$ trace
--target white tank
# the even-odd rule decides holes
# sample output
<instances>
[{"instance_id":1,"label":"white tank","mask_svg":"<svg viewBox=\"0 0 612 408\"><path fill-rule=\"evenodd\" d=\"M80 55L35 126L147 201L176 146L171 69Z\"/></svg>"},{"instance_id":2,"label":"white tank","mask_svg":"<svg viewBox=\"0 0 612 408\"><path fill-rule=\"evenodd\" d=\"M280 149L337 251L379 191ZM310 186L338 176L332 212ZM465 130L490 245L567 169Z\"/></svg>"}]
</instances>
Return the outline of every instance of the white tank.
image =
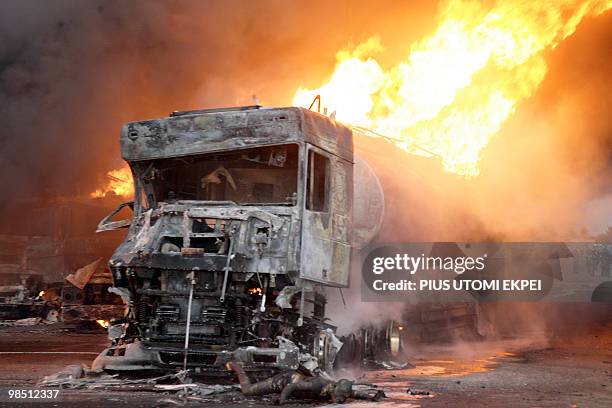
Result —
<instances>
[{"instance_id":1,"label":"white tank","mask_svg":"<svg viewBox=\"0 0 612 408\"><path fill-rule=\"evenodd\" d=\"M364 247L376 237L380 230L384 216L385 204L385 199L382 186L378 178L371 167L364 159L357 155L355 156L353 191L354 196L353 205L353 226L352 245L359 249Z\"/></svg>"}]
</instances>

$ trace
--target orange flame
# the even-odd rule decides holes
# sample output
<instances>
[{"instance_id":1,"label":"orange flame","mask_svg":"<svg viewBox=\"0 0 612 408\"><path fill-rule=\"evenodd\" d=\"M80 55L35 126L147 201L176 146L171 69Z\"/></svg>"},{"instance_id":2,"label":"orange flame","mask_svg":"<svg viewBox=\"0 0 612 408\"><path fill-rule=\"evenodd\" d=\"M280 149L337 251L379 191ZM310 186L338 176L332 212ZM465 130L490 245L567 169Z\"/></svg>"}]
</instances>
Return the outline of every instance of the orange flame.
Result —
<instances>
[{"instance_id":1,"label":"orange flame","mask_svg":"<svg viewBox=\"0 0 612 408\"><path fill-rule=\"evenodd\" d=\"M109 322L108 320L98 319L100 320L96 320L96 323L102 327L102 328L107 329L109 326Z\"/></svg>"},{"instance_id":2,"label":"orange flame","mask_svg":"<svg viewBox=\"0 0 612 408\"><path fill-rule=\"evenodd\" d=\"M478 163L480 154L504 123L514 113L518 103L530 97L545 77L548 68L542 53L556 47L560 41L573 34L578 24L587 16L597 16L612 7L611 0L562 0L554 2L516 1L499 1L492 7L460 0L451 0L442 11L437 32L412 45L409 55L397 65L385 71L372 56L383 49L377 37L371 38L351 51L344 50L337 53L337 65L328 82L317 89L298 88L293 100L293 105L308 107L316 95L320 95L329 112L335 111L337 119L346 123L366 127L394 139L398 147L416 154L427 154L424 150L440 157L446 170L465 176L476 176L479 172Z\"/></svg>"},{"instance_id":3,"label":"orange flame","mask_svg":"<svg viewBox=\"0 0 612 408\"><path fill-rule=\"evenodd\" d=\"M261 296L263 292L262 289L263 288L257 287L253 288L248 289L248 293L252 295L254 295Z\"/></svg>"},{"instance_id":4,"label":"orange flame","mask_svg":"<svg viewBox=\"0 0 612 408\"><path fill-rule=\"evenodd\" d=\"M104 197L109 193L113 193L124 198L129 198L133 196L134 192L134 188L132 176L130 168L126 165L124 167L109 171L107 174L108 179L105 188L99 189L89 194L93 198L100 198Z\"/></svg>"}]
</instances>

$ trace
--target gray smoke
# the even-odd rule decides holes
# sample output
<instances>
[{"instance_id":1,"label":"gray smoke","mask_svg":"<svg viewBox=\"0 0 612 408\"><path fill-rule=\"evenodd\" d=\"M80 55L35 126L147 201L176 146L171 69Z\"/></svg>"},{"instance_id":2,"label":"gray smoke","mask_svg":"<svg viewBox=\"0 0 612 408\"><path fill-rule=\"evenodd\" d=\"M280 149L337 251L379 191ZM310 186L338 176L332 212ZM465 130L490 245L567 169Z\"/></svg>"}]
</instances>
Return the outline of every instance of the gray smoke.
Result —
<instances>
[{"instance_id":1,"label":"gray smoke","mask_svg":"<svg viewBox=\"0 0 612 408\"><path fill-rule=\"evenodd\" d=\"M347 0L335 2L316 1L301 5L272 0L255 2L197 1L124 1L17 0L0 2L0 111L3 121L0 132L0 157L2 162L0 206L18 197L46 194L86 194L97 187L108 170L119 166L118 133L123 122L167 115L171 110L252 104L252 94L267 105L286 105L299 85L312 85L333 68L335 52L352 41L358 42L378 32L387 33L403 21L412 32L403 36L407 41L397 47L405 47L426 28L424 15L433 16L435 11L430 2L382 2L357 4ZM381 28L379 21L397 22Z\"/></svg>"}]
</instances>

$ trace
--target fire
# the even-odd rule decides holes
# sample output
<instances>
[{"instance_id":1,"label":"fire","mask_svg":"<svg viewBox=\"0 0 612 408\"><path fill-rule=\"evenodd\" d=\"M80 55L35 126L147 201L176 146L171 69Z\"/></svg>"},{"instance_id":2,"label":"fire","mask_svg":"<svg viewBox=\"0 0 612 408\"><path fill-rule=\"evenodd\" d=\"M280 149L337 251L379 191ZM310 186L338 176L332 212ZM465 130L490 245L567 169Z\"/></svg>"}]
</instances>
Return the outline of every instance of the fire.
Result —
<instances>
[{"instance_id":1,"label":"fire","mask_svg":"<svg viewBox=\"0 0 612 408\"><path fill-rule=\"evenodd\" d=\"M478 164L480 154L504 123L515 111L518 103L530 97L545 77L548 68L543 54L574 33L578 24L587 16L597 16L612 7L611 0L562 0L553 2L515 1L501 1L492 6L459 0L451 0L441 12L439 26L434 34L413 44L407 57L389 69L384 69L373 56L383 50L378 37L371 38L354 49L338 51L336 67L328 82L316 89L298 88L293 100L293 105L308 107L317 94L330 113L335 110L337 119L349 124L366 127L394 139L397 146L414 154L433 154L440 157L446 170L465 176L476 176L479 172Z\"/></svg>"},{"instance_id":2,"label":"fire","mask_svg":"<svg viewBox=\"0 0 612 408\"><path fill-rule=\"evenodd\" d=\"M253 288L248 289L248 293L252 295L254 295L261 296L263 292L262 289L263 288L257 287Z\"/></svg>"},{"instance_id":3,"label":"fire","mask_svg":"<svg viewBox=\"0 0 612 408\"><path fill-rule=\"evenodd\" d=\"M109 326L109 322L110 321L106 320L98 319L100 320L96 320L96 323L102 327L102 328L107 329Z\"/></svg>"},{"instance_id":4,"label":"fire","mask_svg":"<svg viewBox=\"0 0 612 408\"><path fill-rule=\"evenodd\" d=\"M132 176L130 168L126 164L124 167L110 171L106 174L108 179L105 188L99 189L89 194L92 198L103 198L107 193L111 192L119 196L126 198L132 197L134 193L134 188Z\"/></svg>"}]
</instances>

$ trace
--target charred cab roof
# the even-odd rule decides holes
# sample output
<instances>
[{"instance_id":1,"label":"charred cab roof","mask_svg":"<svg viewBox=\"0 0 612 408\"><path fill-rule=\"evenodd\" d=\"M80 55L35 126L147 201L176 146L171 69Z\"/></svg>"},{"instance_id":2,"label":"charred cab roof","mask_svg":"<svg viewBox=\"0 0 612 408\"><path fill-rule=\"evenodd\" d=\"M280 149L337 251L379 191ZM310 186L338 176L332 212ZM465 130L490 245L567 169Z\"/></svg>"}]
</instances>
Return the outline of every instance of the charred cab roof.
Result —
<instances>
[{"instance_id":1,"label":"charred cab roof","mask_svg":"<svg viewBox=\"0 0 612 408\"><path fill-rule=\"evenodd\" d=\"M136 161L170 157L174 157L284 143L307 142L352 162L353 154L352 131L345 126L321 114L300 107L272 108L265 108L258 106L174 112L166 118L127 123L122 127L120 140L122 157L128 161Z\"/></svg>"}]
</instances>

